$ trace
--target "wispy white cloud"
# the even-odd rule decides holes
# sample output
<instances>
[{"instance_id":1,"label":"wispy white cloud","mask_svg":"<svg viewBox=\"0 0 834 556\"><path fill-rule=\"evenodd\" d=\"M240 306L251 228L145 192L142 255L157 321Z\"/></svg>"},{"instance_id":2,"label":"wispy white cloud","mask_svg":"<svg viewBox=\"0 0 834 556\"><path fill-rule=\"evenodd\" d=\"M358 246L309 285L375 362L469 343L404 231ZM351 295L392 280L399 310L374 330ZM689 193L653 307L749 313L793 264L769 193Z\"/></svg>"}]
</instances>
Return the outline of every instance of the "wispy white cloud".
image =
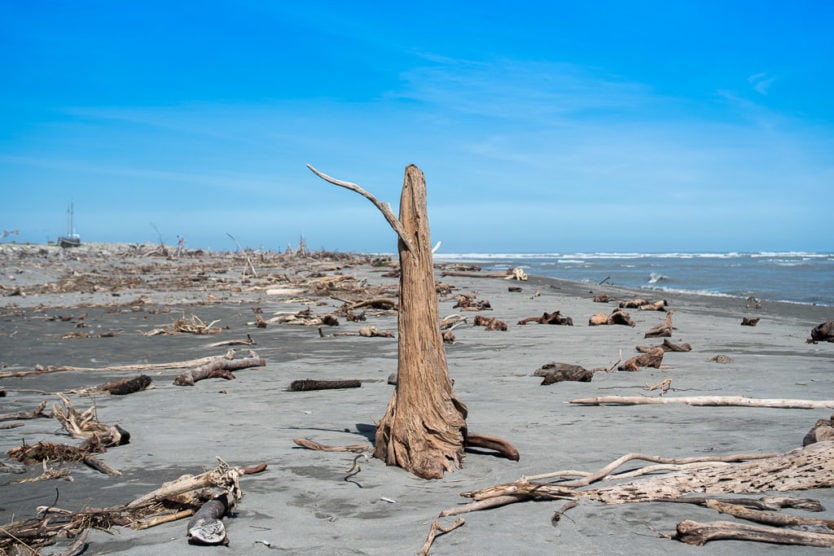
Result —
<instances>
[{"instance_id":1,"label":"wispy white cloud","mask_svg":"<svg viewBox=\"0 0 834 556\"><path fill-rule=\"evenodd\" d=\"M767 95L770 88L777 79L777 77L771 76L764 72L763 72L750 75L747 80L756 92L762 95Z\"/></svg>"}]
</instances>

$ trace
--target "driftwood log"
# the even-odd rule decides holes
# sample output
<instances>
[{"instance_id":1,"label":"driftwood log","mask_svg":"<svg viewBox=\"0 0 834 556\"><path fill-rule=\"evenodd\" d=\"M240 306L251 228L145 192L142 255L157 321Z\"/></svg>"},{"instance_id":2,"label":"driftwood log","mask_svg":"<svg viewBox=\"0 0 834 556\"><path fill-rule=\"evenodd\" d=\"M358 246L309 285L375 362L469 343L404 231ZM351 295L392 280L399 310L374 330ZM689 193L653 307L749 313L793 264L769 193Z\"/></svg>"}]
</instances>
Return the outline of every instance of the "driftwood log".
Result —
<instances>
[{"instance_id":1,"label":"driftwood log","mask_svg":"<svg viewBox=\"0 0 834 556\"><path fill-rule=\"evenodd\" d=\"M595 371L585 369L578 365L572 364L551 362L544 365L533 373L534 376L543 377L542 385L548 385L559 382L566 381L591 382Z\"/></svg>"},{"instance_id":2,"label":"driftwood log","mask_svg":"<svg viewBox=\"0 0 834 556\"><path fill-rule=\"evenodd\" d=\"M803 440L803 446L805 446L818 442L834 440L834 414L831 419L819 419L809 432L805 436Z\"/></svg>"},{"instance_id":3,"label":"driftwood log","mask_svg":"<svg viewBox=\"0 0 834 556\"><path fill-rule=\"evenodd\" d=\"M657 347L652 350L637 356L631 358L618 367L618 371L637 371L642 367L660 368L662 363L663 358L665 351L662 347Z\"/></svg>"},{"instance_id":4,"label":"driftwood log","mask_svg":"<svg viewBox=\"0 0 834 556\"><path fill-rule=\"evenodd\" d=\"M303 379L294 381L290 384L289 391L306 391L315 390L334 389L357 388L361 387L361 380L356 379L342 380L326 380Z\"/></svg>"},{"instance_id":5,"label":"driftwood log","mask_svg":"<svg viewBox=\"0 0 834 556\"><path fill-rule=\"evenodd\" d=\"M518 321L518 325L526 325L527 323L534 322L540 324L562 325L573 326L573 319L570 317L561 315L560 311L556 311L552 313L545 312L541 317L529 317Z\"/></svg>"},{"instance_id":6,"label":"driftwood log","mask_svg":"<svg viewBox=\"0 0 834 556\"><path fill-rule=\"evenodd\" d=\"M677 540L689 544L700 546L714 540L733 540L763 542L775 544L799 545L828 548L834 548L834 534L812 532L757 525L751 525L737 522L721 521L702 523L690 520L686 520L679 523L677 527Z\"/></svg>"},{"instance_id":7,"label":"driftwood log","mask_svg":"<svg viewBox=\"0 0 834 556\"><path fill-rule=\"evenodd\" d=\"M476 315L473 321L473 326L484 326L486 330L493 331L507 331L508 327L507 323L494 317L487 317L483 315Z\"/></svg>"},{"instance_id":8,"label":"driftwood log","mask_svg":"<svg viewBox=\"0 0 834 556\"><path fill-rule=\"evenodd\" d=\"M665 352L688 352L692 350L692 347L689 343L677 344L672 343L668 338L664 340L662 344L655 346L636 346L636 351L643 353L647 353L661 347Z\"/></svg>"},{"instance_id":9,"label":"driftwood log","mask_svg":"<svg viewBox=\"0 0 834 556\"><path fill-rule=\"evenodd\" d=\"M152 379L144 374L137 377L120 379L105 383L95 388L96 390L109 393L112 395L125 395L145 390L151 385Z\"/></svg>"},{"instance_id":10,"label":"driftwood log","mask_svg":"<svg viewBox=\"0 0 834 556\"><path fill-rule=\"evenodd\" d=\"M757 325L760 320L760 318L755 318L743 317L742 320L741 325L744 326L750 326L752 327Z\"/></svg>"},{"instance_id":11,"label":"driftwood log","mask_svg":"<svg viewBox=\"0 0 834 556\"><path fill-rule=\"evenodd\" d=\"M610 325L620 325L635 326L635 323L631 319L628 313L618 308L617 307L609 316L604 313L596 313L589 318L589 326Z\"/></svg>"},{"instance_id":12,"label":"driftwood log","mask_svg":"<svg viewBox=\"0 0 834 556\"><path fill-rule=\"evenodd\" d=\"M646 332L644 336L645 338L656 337L671 337L673 332L672 318L673 312L669 311L666 315L664 322L653 327Z\"/></svg>"},{"instance_id":13,"label":"driftwood log","mask_svg":"<svg viewBox=\"0 0 834 556\"><path fill-rule=\"evenodd\" d=\"M230 503L228 494L224 493L204 503L188 522L187 527L187 534L189 543L203 545L216 545L221 544L228 545L229 542L222 519L230 509Z\"/></svg>"},{"instance_id":14,"label":"driftwood log","mask_svg":"<svg viewBox=\"0 0 834 556\"><path fill-rule=\"evenodd\" d=\"M258 356L255 352L250 350L247 357L236 359L232 359L234 352L230 352L232 357L216 359L212 361L194 369L190 369L182 373L175 378L174 384L182 386L185 385L192 386L198 381L210 378L223 378L229 380L236 379L231 371L260 366L264 366L266 362L264 358Z\"/></svg>"},{"instance_id":15,"label":"driftwood log","mask_svg":"<svg viewBox=\"0 0 834 556\"><path fill-rule=\"evenodd\" d=\"M808 341L809 343L824 342L834 342L834 321L828 321L820 324L813 328L811 332L811 337Z\"/></svg>"},{"instance_id":16,"label":"driftwood log","mask_svg":"<svg viewBox=\"0 0 834 556\"><path fill-rule=\"evenodd\" d=\"M730 406L795 409L809 409L834 408L834 400L819 401L796 399L757 399L740 396L701 396L653 398L638 396L601 396L597 397L570 400L570 403L580 405L640 405L681 403L694 406Z\"/></svg>"}]
</instances>

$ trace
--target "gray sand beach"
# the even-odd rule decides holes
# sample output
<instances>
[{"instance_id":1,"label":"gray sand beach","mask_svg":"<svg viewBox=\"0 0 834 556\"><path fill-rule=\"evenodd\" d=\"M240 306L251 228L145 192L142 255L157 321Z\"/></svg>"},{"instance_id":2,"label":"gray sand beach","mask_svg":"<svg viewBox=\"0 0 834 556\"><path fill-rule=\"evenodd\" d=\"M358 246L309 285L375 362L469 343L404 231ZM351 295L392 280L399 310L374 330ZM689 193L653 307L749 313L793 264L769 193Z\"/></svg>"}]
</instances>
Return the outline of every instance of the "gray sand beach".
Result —
<instances>
[{"instance_id":1,"label":"gray sand beach","mask_svg":"<svg viewBox=\"0 0 834 556\"><path fill-rule=\"evenodd\" d=\"M455 391L468 408L468 431L509 439L521 453L517 463L472 448L461 468L439 480L425 480L373 458L360 461L361 471L348 476L355 454L305 450L292 442L300 437L333 446L373 442L374 421L382 417L393 390L387 379L397 365L397 339L340 335L368 325L396 333L396 312L367 308L366 321L319 327L272 322L262 329L253 325L257 307L264 318L310 309L313 314L330 314L358 291L338 289L345 282L396 294L397 278L365 258L287 255L184 253L177 257L151 253L152 246L94 245L72 252L51 246L0 245L0 372L25 371L48 365L99 368L186 360L223 354L228 348L208 344L250 336L267 365L235 371L236 380L208 379L187 387L172 384L181 370L149 371L154 388L125 396L69 396L80 410L95 405L98 420L130 431L130 443L110 449L97 457L123 474L112 478L80 464L72 470L73 482L55 480L18 484L19 479L40 475L41 465L29 465L26 474L0 473L0 524L35 516L37 506L52 505L69 510L124 504L175 478L215 467L218 457L237 467L268 463L267 471L240 479L244 497L233 515L225 518L229 547L196 547L186 543L186 519L136 532L123 526L88 534L88 554L417 554L437 513L468 501L460 493L558 470L595 471L630 451L668 457L784 452L797 448L817 419L830 417L834 410L683 406L578 406L569 400L606 395L659 396L645 387L671 378L668 396L723 396L823 400L834 399L834 343L806 344L811 328L834 317L834 308L763 301L758 309L739 299L677 294L665 295L676 328L670 341L691 343L691 352L666 353L661 369L644 368L637 372L597 372L591 382L563 382L545 386L532 373L550 361L601 369L636 355L635 346L661 343L643 333L664 320L665 312L628 310L636 326L588 326L588 318L644 293L530 276L527 281L437 274L437 280L453 286L452 294L440 296L440 316L458 313L468 318L445 348ZM550 520L563 501L521 503L464 515L465 525L435 540L431 554L821 554L825 549L718 540L697 548L669 538L681 520L708 521L731 518L691 504L652 503L613 505L582 501L555 525ZM28 411L53 396L31 391L65 392L140 373L68 371L1 379L0 413ZM0 452L41 441L71 442L55 419L32 419L17 428L0 430ZM474 293L493 307L480 313L507 322L506 332L471 325L476 313L453 308L460 293ZM223 328L219 334L143 335L188 314ZM291 392L288 385L296 379L360 379L361 388ZM557 310L573 319L575 326L517 325L518 320ZM820 500L828 511L811 516L833 519L834 489L788 493ZM756 327L739 326L743 317L761 317ZM90 333L90 338L63 338L78 329ZM72 541L64 539L44 552L58 552ZM595 293L610 297L609 303L593 302Z\"/></svg>"}]
</instances>

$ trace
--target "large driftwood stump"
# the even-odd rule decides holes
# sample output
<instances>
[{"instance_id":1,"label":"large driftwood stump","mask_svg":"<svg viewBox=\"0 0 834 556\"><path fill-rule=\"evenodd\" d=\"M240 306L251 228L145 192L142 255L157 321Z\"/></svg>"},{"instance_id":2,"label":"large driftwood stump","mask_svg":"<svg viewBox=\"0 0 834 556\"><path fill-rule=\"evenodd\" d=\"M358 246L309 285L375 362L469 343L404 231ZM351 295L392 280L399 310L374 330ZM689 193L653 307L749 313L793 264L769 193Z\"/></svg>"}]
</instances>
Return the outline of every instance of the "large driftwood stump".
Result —
<instances>
[{"instance_id":1,"label":"large driftwood stump","mask_svg":"<svg viewBox=\"0 0 834 556\"><path fill-rule=\"evenodd\" d=\"M389 206L380 202L357 185L328 177L308 165L311 170L326 181L356 192L370 200L383 214L398 236L398 250L400 265L400 302L398 308L398 362L396 387L383 418L377 424L374 455L390 465L397 465L423 478L442 478L444 472L460 468L467 439L466 417L468 408L454 394L448 371L443 341L438 325L438 307L426 202L426 184L423 173L413 164L406 168L400 203L399 218L395 217Z\"/></svg>"}]
</instances>

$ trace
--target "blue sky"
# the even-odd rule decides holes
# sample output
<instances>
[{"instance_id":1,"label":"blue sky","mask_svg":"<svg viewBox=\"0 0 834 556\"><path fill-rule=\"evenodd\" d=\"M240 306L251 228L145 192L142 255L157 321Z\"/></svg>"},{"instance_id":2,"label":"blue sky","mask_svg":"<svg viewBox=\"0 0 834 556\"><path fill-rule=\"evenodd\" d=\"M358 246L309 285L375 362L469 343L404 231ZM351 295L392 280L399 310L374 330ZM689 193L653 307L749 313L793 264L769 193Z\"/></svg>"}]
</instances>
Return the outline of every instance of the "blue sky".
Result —
<instances>
[{"instance_id":1,"label":"blue sky","mask_svg":"<svg viewBox=\"0 0 834 556\"><path fill-rule=\"evenodd\" d=\"M383 252L395 251L395 236L377 210L359 195L320 181L304 164L360 185L397 209L405 165L415 163L426 173L432 238L447 252L696 251L834 251L831 219L834 167L834 1L489 2L294 2L272 1L214 2L56 2L0 0L0 229L21 231L3 241L45 242L65 232L67 205L74 202L76 228L85 241L174 242L182 235L190 247L235 249L228 232L245 246L280 250L304 237L310 248Z\"/></svg>"}]
</instances>

